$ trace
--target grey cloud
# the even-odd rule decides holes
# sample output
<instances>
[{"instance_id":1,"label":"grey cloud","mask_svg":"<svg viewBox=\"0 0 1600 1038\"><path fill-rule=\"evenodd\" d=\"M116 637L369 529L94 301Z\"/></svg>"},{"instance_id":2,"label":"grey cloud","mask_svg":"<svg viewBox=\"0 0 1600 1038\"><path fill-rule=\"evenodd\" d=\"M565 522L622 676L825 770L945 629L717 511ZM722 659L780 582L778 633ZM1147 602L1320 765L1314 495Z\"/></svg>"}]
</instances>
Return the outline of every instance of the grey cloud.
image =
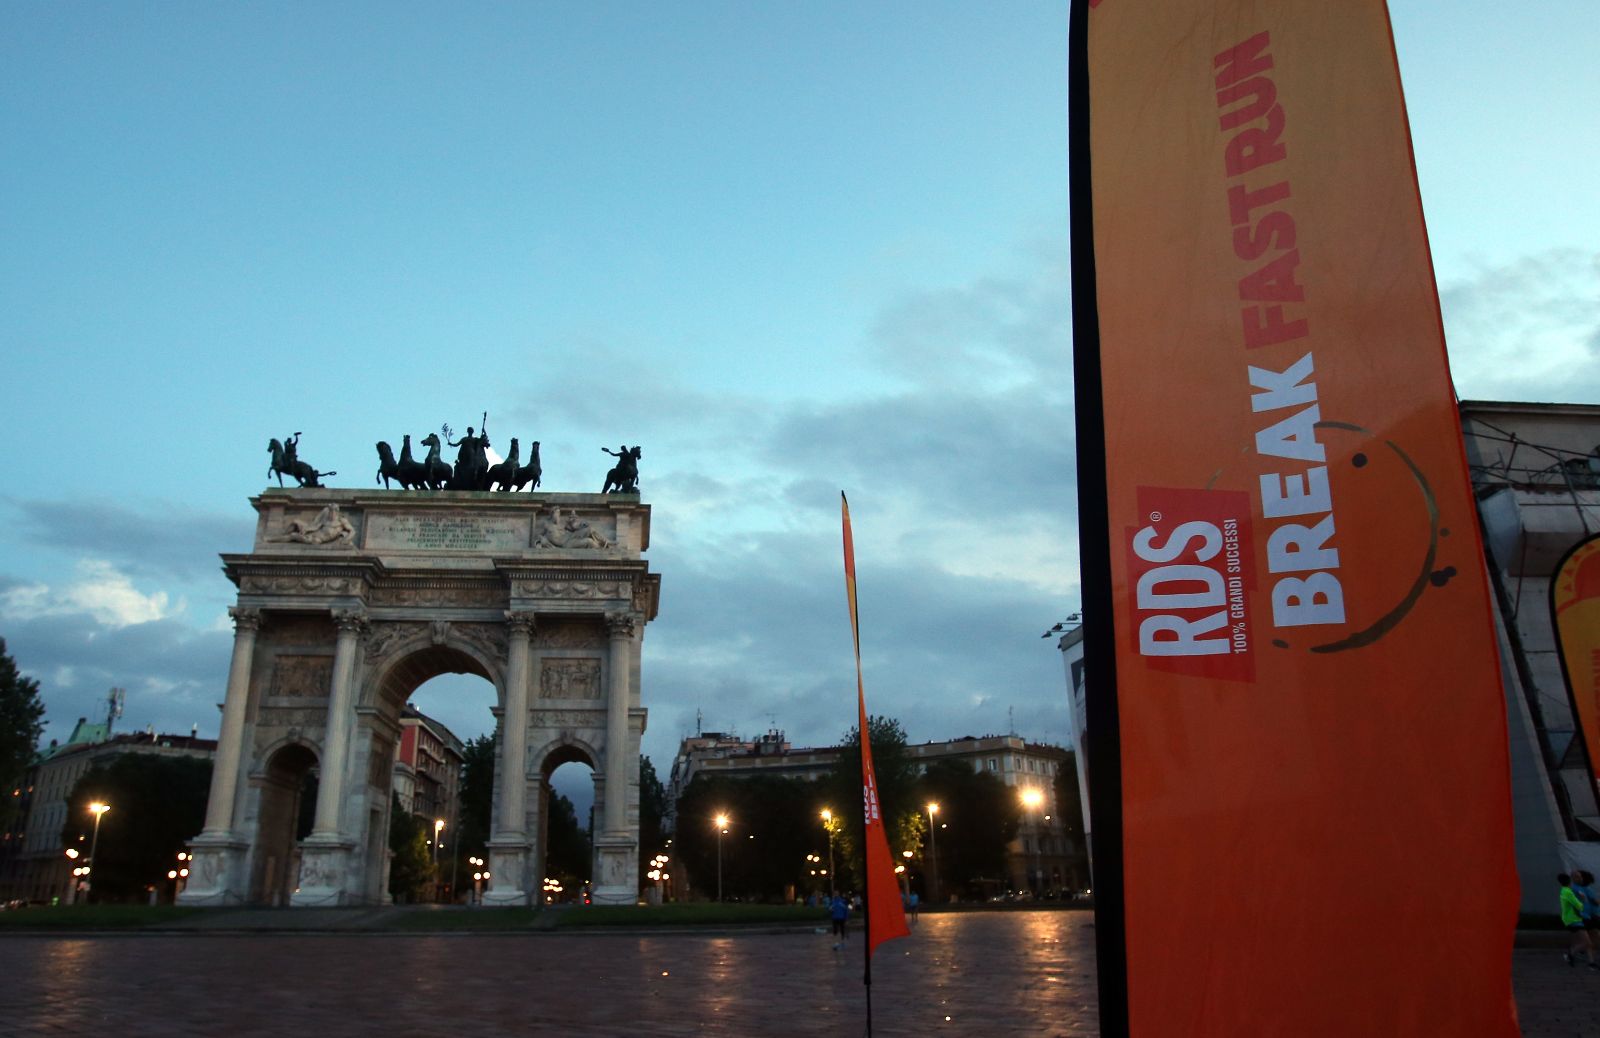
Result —
<instances>
[{"instance_id":1,"label":"grey cloud","mask_svg":"<svg viewBox=\"0 0 1600 1038\"><path fill-rule=\"evenodd\" d=\"M1048 401L1039 393L1017 390L1000 395L964 397L946 393L910 395L858 404L791 412L779 425L768 448L770 464L800 471L813 481L821 471L848 485L906 496L944 515L955 509L986 521L1021 510L1069 517L1075 514L1075 452L1071 409Z\"/></svg>"},{"instance_id":2,"label":"grey cloud","mask_svg":"<svg viewBox=\"0 0 1600 1038\"><path fill-rule=\"evenodd\" d=\"M248 551L254 539L254 519L250 515L230 516L196 512L179 504L156 504L148 511L137 511L121 505L92 500L31 501L5 497L0 503L15 516L15 531L28 543L110 561L132 576L196 580L217 573L220 552Z\"/></svg>"},{"instance_id":3,"label":"grey cloud","mask_svg":"<svg viewBox=\"0 0 1600 1038\"><path fill-rule=\"evenodd\" d=\"M2 634L20 669L39 681L49 724L46 737L63 738L77 717L103 717L106 691L114 685L129 689L125 723L131 730L152 723L162 731L187 731L192 724L199 724L203 735L215 736L219 722L216 704L222 701L232 638L228 632L199 630L172 619L115 628L101 626L87 615L54 615L8 621Z\"/></svg>"},{"instance_id":4,"label":"grey cloud","mask_svg":"<svg viewBox=\"0 0 1600 1038\"><path fill-rule=\"evenodd\" d=\"M1070 338L1069 271L1065 242L1050 240L1035 243L1026 250L1017 272L1007 276L984 276L967 284L913 292L883 308L870 331L875 355L888 367L919 385L956 386L994 386L1022 382L1049 389L1058 384L1070 385Z\"/></svg>"},{"instance_id":5,"label":"grey cloud","mask_svg":"<svg viewBox=\"0 0 1600 1038\"><path fill-rule=\"evenodd\" d=\"M1517 399L1588 402L1600 397L1600 374L1592 364L1600 355L1600 251L1556 248L1498 265L1482 266L1470 276L1441 286L1440 299L1453 371L1459 396L1476 399Z\"/></svg>"},{"instance_id":6,"label":"grey cloud","mask_svg":"<svg viewBox=\"0 0 1600 1038\"><path fill-rule=\"evenodd\" d=\"M829 745L854 721L854 677L838 537L830 532L787 540L773 536L755 539L748 550L723 559L659 560L664 573L664 614L646 635L646 704L677 721L674 730L647 733L647 749L655 755L669 754L697 709L705 711L707 728L732 727L747 735L776 721L794 743ZM1066 587L1057 595L1007 582L955 576L917 565L881 565L862 559L859 572L868 701L870 710L899 717L915 739L937 739L1004 730L1007 706L1015 706L1033 738L1065 738L1064 685L1053 644L1037 636L1076 591Z\"/></svg>"}]
</instances>

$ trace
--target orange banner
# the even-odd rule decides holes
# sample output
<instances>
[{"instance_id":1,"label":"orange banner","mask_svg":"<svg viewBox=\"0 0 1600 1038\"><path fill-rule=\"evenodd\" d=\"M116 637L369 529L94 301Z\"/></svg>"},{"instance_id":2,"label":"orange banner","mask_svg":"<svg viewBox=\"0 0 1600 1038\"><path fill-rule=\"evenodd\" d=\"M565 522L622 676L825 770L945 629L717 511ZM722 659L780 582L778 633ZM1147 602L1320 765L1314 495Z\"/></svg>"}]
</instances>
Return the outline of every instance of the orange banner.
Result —
<instances>
[{"instance_id":1,"label":"orange banner","mask_svg":"<svg viewBox=\"0 0 1600 1038\"><path fill-rule=\"evenodd\" d=\"M1600 786L1600 771L1596 771L1596 762L1600 760L1600 534L1582 542L1569 552L1557 569L1551 585L1551 605L1559 640L1559 651L1567 679L1578 730L1595 780Z\"/></svg>"},{"instance_id":2,"label":"orange banner","mask_svg":"<svg viewBox=\"0 0 1600 1038\"><path fill-rule=\"evenodd\" d=\"M877 946L889 940L910 935L888 844L872 759L869 732L869 717L865 706L860 647L853 540L847 500L841 495L844 563L858 684L858 721L863 787L863 807L866 884L866 953L869 959Z\"/></svg>"},{"instance_id":3,"label":"orange banner","mask_svg":"<svg viewBox=\"0 0 1600 1038\"><path fill-rule=\"evenodd\" d=\"M1108 647L1113 647L1121 788L1121 871L1128 1029L1133 1035L1516 1035L1508 966L1519 897L1512 855L1507 736L1490 604L1386 9L1381 0L1101 0L1086 15L1093 256L1104 427L1105 485L1084 487L1084 509L1103 507L1109 524Z\"/></svg>"}]
</instances>

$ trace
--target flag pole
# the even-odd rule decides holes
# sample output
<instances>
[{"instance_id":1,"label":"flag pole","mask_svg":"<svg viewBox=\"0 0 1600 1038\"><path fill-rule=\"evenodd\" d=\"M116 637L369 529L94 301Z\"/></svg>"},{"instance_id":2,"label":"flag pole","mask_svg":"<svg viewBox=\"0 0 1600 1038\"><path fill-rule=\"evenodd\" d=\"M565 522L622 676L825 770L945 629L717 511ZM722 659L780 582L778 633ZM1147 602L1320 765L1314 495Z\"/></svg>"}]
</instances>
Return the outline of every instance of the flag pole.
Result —
<instances>
[{"instance_id":1,"label":"flag pole","mask_svg":"<svg viewBox=\"0 0 1600 1038\"><path fill-rule=\"evenodd\" d=\"M1086 736L1091 808L1094 821L1093 861L1097 979L1100 1031L1103 1038L1123 1038L1130 1032L1123 864L1122 778L1111 562L1106 547L1111 544L1099 318L1095 264L1091 156L1088 29L1090 0L1072 0L1069 18L1068 105L1071 286L1081 572L1088 722Z\"/></svg>"},{"instance_id":2,"label":"flag pole","mask_svg":"<svg viewBox=\"0 0 1600 1038\"><path fill-rule=\"evenodd\" d=\"M845 547L847 587L858 687L858 742L869 743L869 728L864 703L864 685L860 652L859 626L855 588L853 538L850 529L847 496L841 491L841 502ZM866 1038L872 1036L871 962L872 954L870 898L870 882L864 882L862 891L863 949L864 958L863 981L866 1005ZM869 821L866 796L859 799L861 821L863 865L867 867L865 845Z\"/></svg>"},{"instance_id":3,"label":"flag pole","mask_svg":"<svg viewBox=\"0 0 1600 1038\"><path fill-rule=\"evenodd\" d=\"M847 597L850 613L857 677L858 703L858 730L862 786L862 851L864 864L863 923L865 953L863 983L866 989L867 1035L871 1035L871 958L875 944L909 935L902 903L890 899L898 893L872 757L869 721L865 700L860 647L853 546L847 498L841 492L841 512ZM874 936L873 915L882 912L876 940Z\"/></svg>"}]
</instances>

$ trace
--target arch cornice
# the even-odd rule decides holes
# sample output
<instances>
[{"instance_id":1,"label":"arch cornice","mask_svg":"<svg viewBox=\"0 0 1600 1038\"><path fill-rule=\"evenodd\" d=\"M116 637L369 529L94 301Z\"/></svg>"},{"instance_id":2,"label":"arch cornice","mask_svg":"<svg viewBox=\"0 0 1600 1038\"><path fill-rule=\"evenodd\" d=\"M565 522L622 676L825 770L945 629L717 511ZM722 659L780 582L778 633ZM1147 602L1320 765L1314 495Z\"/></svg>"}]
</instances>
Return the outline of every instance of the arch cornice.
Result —
<instances>
[{"instance_id":1,"label":"arch cornice","mask_svg":"<svg viewBox=\"0 0 1600 1038\"><path fill-rule=\"evenodd\" d=\"M580 738L569 731L562 731L559 735L547 741L530 753L528 773L542 777L546 775L545 763L552 755L562 750L578 750L588 759L584 762L594 771L597 777L602 774L604 758L588 740Z\"/></svg>"},{"instance_id":2,"label":"arch cornice","mask_svg":"<svg viewBox=\"0 0 1600 1038\"><path fill-rule=\"evenodd\" d=\"M382 627L404 624L418 629L390 646L380 648L380 654L367 660L369 667L357 700L358 706L380 708L386 698L403 705L403 697L388 695L401 685L408 685L406 695L427 680L445 673L471 673L490 682L496 690L495 708L503 707L505 695L504 654L491 654L491 646L477 644L454 632L459 626L447 621L398 621L388 625L379 624L369 640L382 636ZM473 665L464 669L448 666L452 655L465 658ZM444 635L440 637L440 623L444 624ZM504 620L497 626L504 628Z\"/></svg>"},{"instance_id":3,"label":"arch cornice","mask_svg":"<svg viewBox=\"0 0 1600 1038\"><path fill-rule=\"evenodd\" d=\"M297 746L305 749L315 757L317 768L321 767L324 758L322 741L309 738L303 732L291 731L262 748L252 761L248 775L251 780L268 778L268 762L280 751L291 746Z\"/></svg>"}]
</instances>

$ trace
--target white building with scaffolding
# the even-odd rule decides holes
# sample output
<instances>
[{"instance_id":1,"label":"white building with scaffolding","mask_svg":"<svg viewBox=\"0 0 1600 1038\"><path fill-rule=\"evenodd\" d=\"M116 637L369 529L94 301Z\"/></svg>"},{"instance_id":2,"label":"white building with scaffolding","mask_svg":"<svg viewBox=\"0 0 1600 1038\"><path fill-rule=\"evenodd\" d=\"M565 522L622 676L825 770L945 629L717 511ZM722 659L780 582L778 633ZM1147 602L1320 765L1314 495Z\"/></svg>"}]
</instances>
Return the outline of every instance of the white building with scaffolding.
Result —
<instances>
[{"instance_id":1,"label":"white building with scaffolding","mask_svg":"<svg viewBox=\"0 0 1600 1038\"><path fill-rule=\"evenodd\" d=\"M1485 538L1489 570L1498 607L1496 619L1502 652L1510 742L1516 849L1524 912L1552 913L1555 873L1581 867L1600 874L1600 793L1584 747L1569 685L1559 657L1550 589L1555 570L1573 546L1600 532L1600 405L1463 401L1460 407L1471 475Z\"/></svg>"}]
</instances>

